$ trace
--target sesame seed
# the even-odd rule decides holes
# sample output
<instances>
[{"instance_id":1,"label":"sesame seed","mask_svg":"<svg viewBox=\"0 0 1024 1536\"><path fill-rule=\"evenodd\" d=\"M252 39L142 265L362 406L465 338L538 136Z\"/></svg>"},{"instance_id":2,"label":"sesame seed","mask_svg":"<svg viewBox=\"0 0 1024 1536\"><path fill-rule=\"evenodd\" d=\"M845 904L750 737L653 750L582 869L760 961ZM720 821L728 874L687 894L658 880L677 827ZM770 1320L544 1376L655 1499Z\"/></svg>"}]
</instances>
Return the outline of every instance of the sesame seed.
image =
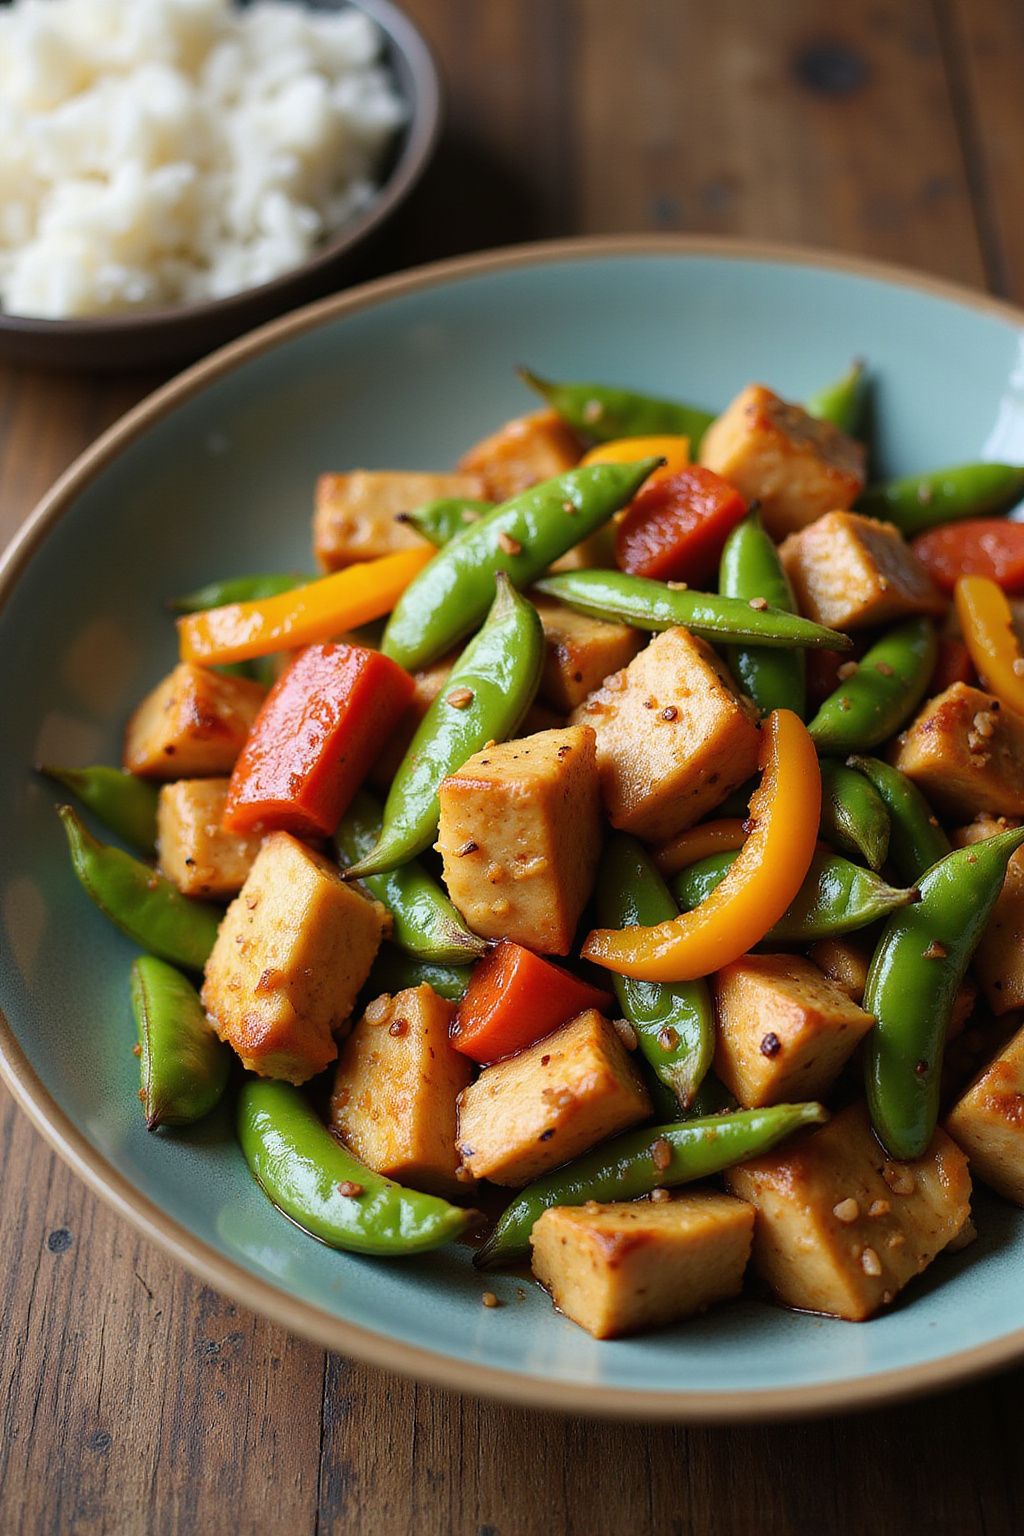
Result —
<instances>
[{"instance_id":1,"label":"sesame seed","mask_svg":"<svg viewBox=\"0 0 1024 1536\"><path fill-rule=\"evenodd\" d=\"M604 414L604 405L599 399L589 399L583 407L582 415L585 422L594 423L600 420Z\"/></svg>"},{"instance_id":2,"label":"sesame seed","mask_svg":"<svg viewBox=\"0 0 1024 1536\"><path fill-rule=\"evenodd\" d=\"M409 1026L408 1020L404 1018L396 1018L389 1026L388 1032L390 1036L398 1038L403 1036L408 1032Z\"/></svg>"},{"instance_id":3,"label":"sesame seed","mask_svg":"<svg viewBox=\"0 0 1024 1536\"><path fill-rule=\"evenodd\" d=\"M665 1203L671 1201L671 1195L669 1190L661 1187L656 1187L651 1192L650 1198L653 1203Z\"/></svg>"},{"instance_id":4,"label":"sesame seed","mask_svg":"<svg viewBox=\"0 0 1024 1536\"><path fill-rule=\"evenodd\" d=\"M844 1224L850 1224L856 1221L860 1215L860 1207L858 1201L851 1197L847 1197L837 1203L833 1208L833 1214L837 1220Z\"/></svg>"},{"instance_id":5,"label":"sesame seed","mask_svg":"<svg viewBox=\"0 0 1024 1536\"><path fill-rule=\"evenodd\" d=\"M568 515L576 515L577 509L574 503L570 500L567 500L562 503L562 510Z\"/></svg>"},{"instance_id":6,"label":"sesame seed","mask_svg":"<svg viewBox=\"0 0 1024 1536\"><path fill-rule=\"evenodd\" d=\"M880 661L875 664L875 670L881 675L885 677L891 677L893 674L893 669L891 665L884 661Z\"/></svg>"},{"instance_id":7,"label":"sesame seed","mask_svg":"<svg viewBox=\"0 0 1024 1536\"><path fill-rule=\"evenodd\" d=\"M872 1248L866 1247L861 1254L861 1264L864 1271L868 1276L879 1277L882 1272L882 1268L878 1253Z\"/></svg>"},{"instance_id":8,"label":"sesame seed","mask_svg":"<svg viewBox=\"0 0 1024 1536\"><path fill-rule=\"evenodd\" d=\"M840 681L844 681L855 675L859 669L859 663L854 660L848 660L840 665L837 669L837 676Z\"/></svg>"},{"instance_id":9,"label":"sesame seed","mask_svg":"<svg viewBox=\"0 0 1024 1536\"><path fill-rule=\"evenodd\" d=\"M491 1291L487 1291L483 1293L481 1300L484 1307L490 1309L494 1309L500 1306L499 1300L495 1293Z\"/></svg>"},{"instance_id":10,"label":"sesame seed","mask_svg":"<svg viewBox=\"0 0 1024 1536\"><path fill-rule=\"evenodd\" d=\"M452 707L458 709L464 709L473 702L475 696L472 689L463 686L452 690L447 696L445 701Z\"/></svg>"},{"instance_id":11,"label":"sesame seed","mask_svg":"<svg viewBox=\"0 0 1024 1536\"><path fill-rule=\"evenodd\" d=\"M672 1158L672 1149L670 1144L664 1137L660 1137L652 1145L650 1149L652 1161L657 1169L663 1172L670 1166Z\"/></svg>"},{"instance_id":12,"label":"sesame seed","mask_svg":"<svg viewBox=\"0 0 1024 1536\"><path fill-rule=\"evenodd\" d=\"M936 940L932 940L923 953L923 958L930 959L943 959L947 957L948 951L942 943Z\"/></svg>"},{"instance_id":13,"label":"sesame seed","mask_svg":"<svg viewBox=\"0 0 1024 1536\"><path fill-rule=\"evenodd\" d=\"M755 611L762 612L768 608L767 600L763 597L754 597L749 600L748 606Z\"/></svg>"},{"instance_id":14,"label":"sesame seed","mask_svg":"<svg viewBox=\"0 0 1024 1536\"><path fill-rule=\"evenodd\" d=\"M675 591L683 591L688 590L688 582L669 580L666 584L669 589Z\"/></svg>"},{"instance_id":15,"label":"sesame seed","mask_svg":"<svg viewBox=\"0 0 1024 1536\"><path fill-rule=\"evenodd\" d=\"M1015 675L1020 676L1024 676L1024 657L1018 657L1013 660L1012 665L1012 670Z\"/></svg>"},{"instance_id":16,"label":"sesame seed","mask_svg":"<svg viewBox=\"0 0 1024 1536\"><path fill-rule=\"evenodd\" d=\"M522 543L503 530L498 533L497 540L498 544L502 551L510 556L518 556L522 551Z\"/></svg>"},{"instance_id":17,"label":"sesame seed","mask_svg":"<svg viewBox=\"0 0 1024 1536\"><path fill-rule=\"evenodd\" d=\"M339 1193L346 1198L357 1198L364 1193L364 1186L353 1181L345 1180L338 1184L337 1188Z\"/></svg>"},{"instance_id":18,"label":"sesame seed","mask_svg":"<svg viewBox=\"0 0 1024 1536\"><path fill-rule=\"evenodd\" d=\"M843 696L838 701L838 707L841 711L846 712L850 710L851 706L851 701L848 696Z\"/></svg>"},{"instance_id":19,"label":"sesame seed","mask_svg":"<svg viewBox=\"0 0 1024 1536\"><path fill-rule=\"evenodd\" d=\"M461 510L460 517L463 522L470 524L478 521L480 517L480 513L475 509L467 507Z\"/></svg>"},{"instance_id":20,"label":"sesame seed","mask_svg":"<svg viewBox=\"0 0 1024 1536\"><path fill-rule=\"evenodd\" d=\"M474 840L467 840L457 851L457 857L464 857L476 852L479 846Z\"/></svg>"},{"instance_id":21,"label":"sesame seed","mask_svg":"<svg viewBox=\"0 0 1024 1536\"><path fill-rule=\"evenodd\" d=\"M876 1199L870 1206L868 1212L869 1217L874 1218L879 1218L890 1214L891 1210L891 1205L889 1201L884 1199Z\"/></svg>"},{"instance_id":22,"label":"sesame seed","mask_svg":"<svg viewBox=\"0 0 1024 1536\"><path fill-rule=\"evenodd\" d=\"M678 718L678 709L674 706L668 705L661 712L660 717L663 721L672 722Z\"/></svg>"},{"instance_id":23,"label":"sesame seed","mask_svg":"<svg viewBox=\"0 0 1024 1536\"><path fill-rule=\"evenodd\" d=\"M671 1026L666 1026L659 1031L657 1038L657 1042L660 1048L666 1052L672 1051L678 1045L679 1039L678 1032Z\"/></svg>"}]
</instances>

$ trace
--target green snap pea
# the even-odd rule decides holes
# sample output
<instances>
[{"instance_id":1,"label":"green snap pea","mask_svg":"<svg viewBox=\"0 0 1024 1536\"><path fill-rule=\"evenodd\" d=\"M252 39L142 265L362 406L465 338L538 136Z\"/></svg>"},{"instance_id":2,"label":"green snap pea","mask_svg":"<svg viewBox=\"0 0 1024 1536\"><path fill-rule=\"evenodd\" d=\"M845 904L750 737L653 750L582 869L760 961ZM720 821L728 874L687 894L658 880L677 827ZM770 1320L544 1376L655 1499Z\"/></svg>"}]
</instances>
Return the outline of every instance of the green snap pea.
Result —
<instances>
[{"instance_id":1,"label":"green snap pea","mask_svg":"<svg viewBox=\"0 0 1024 1536\"><path fill-rule=\"evenodd\" d=\"M370 999L385 993L390 995L425 984L429 985L441 996L453 1002L460 1002L468 987L472 971L469 965L457 966L432 964L419 961L385 941L381 946L362 991L363 996Z\"/></svg>"},{"instance_id":2,"label":"green snap pea","mask_svg":"<svg viewBox=\"0 0 1024 1536\"><path fill-rule=\"evenodd\" d=\"M768 1151L799 1128L826 1122L828 1114L819 1103L810 1102L775 1106L650 1127L622 1135L526 1187L511 1204L475 1256L474 1262L481 1269L518 1261L528 1256L531 1230L543 1211L554 1206L578 1206L589 1200L605 1202L637 1199L660 1187L669 1188L708 1177ZM668 1158L656 1161L652 1151L655 1143L665 1143Z\"/></svg>"},{"instance_id":3,"label":"green snap pea","mask_svg":"<svg viewBox=\"0 0 1024 1536\"><path fill-rule=\"evenodd\" d=\"M427 503L398 515L397 521L407 524L436 547L442 547L472 524L478 522L483 515L493 510L493 503L477 500L453 498L443 498Z\"/></svg>"},{"instance_id":4,"label":"green snap pea","mask_svg":"<svg viewBox=\"0 0 1024 1536\"><path fill-rule=\"evenodd\" d=\"M719 577L719 590L723 597L744 601L749 609L750 600L763 599L773 611L796 614L797 607L791 585L779 558L775 544L764 530L757 512L752 512L729 534L722 552ZM729 649L728 658L731 670L742 688L753 700L763 716L777 708L789 709L803 718L806 706L805 659L803 652L795 648L736 647Z\"/></svg>"},{"instance_id":5,"label":"green snap pea","mask_svg":"<svg viewBox=\"0 0 1024 1536\"><path fill-rule=\"evenodd\" d=\"M867 375L864 363L856 359L841 377L806 400L806 408L809 414L832 424L845 433L856 436L862 422L867 390Z\"/></svg>"},{"instance_id":6,"label":"green snap pea","mask_svg":"<svg viewBox=\"0 0 1024 1536\"><path fill-rule=\"evenodd\" d=\"M395 605L384 634L382 652L410 671L427 665L479 625L494 598L496 574L502 571L516 588L528 586L568 549L592 533L632 497L660 461L654 457L630 464L600 464L574 469L535 486L495 508L450 540L414 579Z\"/></svg>"},{"instance_id":7,"label":"green snap pea","mask_svg":"<svg viewBox=\"0 0 1024 1536\"><path fill-rule=\"evenodd\" d=\"M914 883L934 864L950 852L951 844L926 799L917 786L898 769L876 758L851 756L847 763L872 783L889 813L890 835L888 855L900 879Z\"/></svg>"},{"instance_id":8,"label":"green snap pea","mask_svg":"<svg viewBox=\"0 0 1024 1536\"><path fill-rule=\"evenodd\" d=\"M819 752L838 756L861 751L877 745L897 732L917 707L926 692L935 664L938 644L933 624L925 618L911 618L897 625L868 650L853 675L841 683L822 704L808 728Z\"/></svg>"},{"instance_id":9,"label":"green snap pea","mask_svg":"<svg viewBox=\"0 0 1024 1536\"><path fill-rule=\"evenodd\" d=\"M690 439L691 451L695 452L707 429L715 419L715 414L692 405L647 396L625 389L596 384L549 381L525 368L519 368L519 376L553 408L567 425L584 438L594 442L655 435L683 435Z\"/></svg>"},{"instance_id":10,"label":"green snap pea","mask_svg":"<svg viewBox=\"0 0 1024 1536\"><path fill-rule=\"evenodd\" d=\"M978 462L902 478L867 487L856 506L860 512L892 522L908 537L948 522L991 514L1006 509L1024 497L1024 467L1005 463Z\"/></svg>"},{"instance_id":11,"label":"green snap pea","mask_svg":"<svg viewBox=\"0 0 1024 1536\"><path fill-rule=\"evenodd\" d=\"M820 829L824 839L855 858L862 857L872 870L879 871L887 858L890 836L890 820L887 808L873 783L854 769L830 759L824 759L821 763L822 799Z\"/></svg>"},{"instance_id":12,"label":"green snap pea","mask_svg":"<svg viewBox=\"0 0 1024 1536\"><path fill-rule=\"evenodd\" d=\"M215 941L223 911L215 906L183 896L169 881L122 850L100 842L88 831L70 805L57 808L68 840L73 869L81 885L103 913L132 940L159 957L192 970L202 970Z\"/></svg>"},{"instance_id":13,"label":"green snap pea","mask_svg":"<svg viewBox=\"0 0 1024 1536\"><path fill-rule=\"evenodd\" d=\"M1024 828L1017 828L949 853L924 874L920 882L920 901L889 918L870 965L863 1005L878 1021L866 1040L865 1070L868 1102L877 1135L891 1156L911 1160L923 1155L934 1133L938 1112L943 1049L953 1001L1003 884L1009 858L1024 844Z\"/></svg>"},{"instance_id":14,"label":"green snap pea","mask_svg":"<svg viewBox=\"0 0 1024 1536\"><path fill-rule=\"evenodd\" d=\"M708 1070L714 1050L714 1016L708 988L704 981L665 985L644 982L613 974L611 978L621 1011L636 1032L640 1051L658 1080L673 1092L682 1108L688 1107ZM634 838L615 833L606 846L599 871L596 891L598 922L605 927L650 926L676 917L679 911L667 887L645 850Z\"/></svg>"},{"instance_id":15,"label":"green snap pea","mask_svg":"<svg viewBox=\"0 0 1024 1536\"><path fill-rule=\"evenodd\" d=\"M106 765L69 768L40 764L36 771L64 786L111 831L140 853L152 856L156 846L158 790L155 785L123 770Z\"/></svg>"},{"instance_id":16,"label":"green snap pea","mask_svg":"<svg viewBox=\"0 0 1024 1536\"><path fill-rule=\"evenodd\" d=\"M893 888L877 875L839 856L819 853L815 855L797 896L781 919L768 932L766 940L787 943L803 943L853 932L915 900L916 890ZM712 855L685 868L672 881L671 888L683 910L693 910L716 888L738 856L737 851Z\"/></svg>"},{"instance_id":17,"label":"green snap pea","mask_svg":"<svg viewBox=\"0 0 1024 1536\"><path fill-rule=\"evenodd\" d=\"M424 851L433 841L438 828L440 783L488 743L512 737L536 694L544 657L543 629L536 609L514 589L504 572L497 573L497 593L485 624L456 662L446 686L429 707L394 778L385 805L380 836L375 848L351 865L346 874L359 879L393 870Z\"/></svg>"},{"instance_id":18,"label":"green snap pea","mask_svg":"<svg viewBox=\"0 0 1024 1536\"><path fill-rule=\"evenodd\" d=\"M402 1256L431 1250L462 1234L476 1215L439 1198L409 1190L378 1174L356 1159L317 1117L307 1099L296 1088L284 1082L246 1078L239 1095L237 1125L239 1140L252 1174L274 1205L303 1229L332 1248L378 1256Z\"/></svg>"},{"instance_id":19,"label":"green snap pea","mask_svg":"<svg viewBox=\"0 0 1024 1536\"><path fill-rule=\"evenodd\" d=\"M222 1097L230 1073L231 1051L214 1035L196 990L180 972L154 956L142 956L133 961L131 977L131 994L140 1050L141 1099L148 1130L193 1123L210 1113Z\"/></svg>"},{"instance_id":20,"label":"green snap pea","mask_svg":"<svg viewBox=\"0 0 1024 1536\"><path fill-rule=\"evenodd\" d=\"M790 647L850 650L853 643L849 637L796 615L773 608L752 608L747 600L696 592L650 579L619 572L595 569L571 572L543 578L535 583L536 590L558 599L568 607L595 617L623 622L645 630L660 631L682 625L705 640L747 642L763 647Z\"/></svg>"},{"instance_id":21,"label":"green snap pea","mask_svg":"<svg viewBox=\"0 0 1024 1536\"><path fill-rule=\"evenodd\" d=\"M209 583L191 592L169 600L168 605L174 612L184 614L197 612L237 602L264 600L292 590L311 579L306 575L291 573L268 573L239 576Z\"/></svg>"},{"instance_id":22,"label":"green snap pea","mask_svg":"<svg viewBox=\"0 0 1024 1536\"><path fill-rule=\"evenodd\" d=\"M392 942L417 960L444 965L468 963L486 951L486 942L468 929L438 882L432 879L418 862L412 861L386 873L368 876L362 881L371 896L380 901L392 916ZM333 841L343 865L351 865L370 854L378 844L382 823L382 809L368 792L359 790L342 819Z\"/></svg>"}]
</instances>

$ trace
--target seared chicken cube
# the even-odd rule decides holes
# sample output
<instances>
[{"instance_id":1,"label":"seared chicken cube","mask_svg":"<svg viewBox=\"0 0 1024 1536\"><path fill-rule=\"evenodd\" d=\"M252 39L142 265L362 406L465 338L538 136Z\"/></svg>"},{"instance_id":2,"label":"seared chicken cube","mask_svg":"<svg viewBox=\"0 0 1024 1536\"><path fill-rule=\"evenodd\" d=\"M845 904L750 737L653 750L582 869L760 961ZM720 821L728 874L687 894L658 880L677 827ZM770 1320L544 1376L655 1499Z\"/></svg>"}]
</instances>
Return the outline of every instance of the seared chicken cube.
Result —
<instances>
[{"instance_id":1,"label":"seared chicken cube","mask_svg":"<svg viewBox=\"0 0 1024 1536\"><path fill-rule=\"evenodd\" d=\"M236 895L246 880L259 851L261 840L260 835L242 835L225 831L221 824L226 802L229 780L225 778L181 780L161 787L158 802L158 859L160 871L185 895L202 898L226 898Z\"/></svg>"},{"instance_id":2,"label":"seared chicken cube","mask_svg":"<svg viewBox=\"0 0 1024 1536\"><path fill-rule=\"evenodd\" d=\"M169 780L230 774L264 698L265 690L256 682L182 662L142 702L130 717L125 736L122 766L141 777Z\"/></svg>"},{"instance_id":3,"label":"seared chicken cube","mask_svg":"<svg viewBox=\"0 0 1024 1536\"><path fill-rule=\"evenodd\" d=\"M964 683L955 683L928 702L900 738L894 764L914 782L938 810L960 817L971 817L983 813L1012 816L1024 816L1024 718L1001 706L996 697Z\"/></svg>"},{"instance_id":4,"label":"seared chicken cube","mask_svg":"<svg viewBox=\"0 0 1024 1536\"><path fill-rule=\"evenodd\" d=\"M779 552L802 614L834 630L850 630L879 625L912 615L944 615L948 603L897 528L893 525L846 511L832 511L786 539Z\"/></svg>"},{"instance_id":5,"label":"seared chicken cube","mask_svg":"<svg viewBox=\"0 0 1024 1536\"><path fill-rule=\"evenodd\" d=\"M968 1156L973 1173L1006 1198L1024 1207L1024 1028L1021 1028L982 1071L955 1105L946 1122L949 1133Z\"/></svg>"},{"instance_id":6,"label":"seared chicken cube","mask_svg":"<svg viewBox=\"0 0 1024 1536\"><path fill-rule=\"evenodd\" d=\"M538 597L533 600L543 624L546 649L540 692L551 706L566 713L575 708L611 674L624 668L640 650L643 639L638 631L626 625L608 622L575 612L553 599Z\"/></svg>"},{"instance_id":7,"label":"seared chicken cube","mask_svg":"<svg viewBox=\"0 0 1024 1536\"><path fill-rule=\"evenodd\" d=\"M507 501L535 484L566 472L577 464L581 456L581 448L571 431L553 410L543 409L511 421L468 451L459 462L459 471L481 478L483 485L483 496L495 502Z\"/></svg>"},{"instance_id":8,"label":"seared chicken cube","mask_svg":"<svg viewBox=\"0 0 1024 1536\"><path fill-rule=\"evenodd\" d=\"M325 571L332 571L356 562L381 557L407 548L424 548L426 541L415 529L400 520L400 515L431 501L441 499L479 500L483 497L482 481L475 475L361 470L346 474L322 474L317 482L313 529L315 557Z\"/></svg>"}]
</instances>

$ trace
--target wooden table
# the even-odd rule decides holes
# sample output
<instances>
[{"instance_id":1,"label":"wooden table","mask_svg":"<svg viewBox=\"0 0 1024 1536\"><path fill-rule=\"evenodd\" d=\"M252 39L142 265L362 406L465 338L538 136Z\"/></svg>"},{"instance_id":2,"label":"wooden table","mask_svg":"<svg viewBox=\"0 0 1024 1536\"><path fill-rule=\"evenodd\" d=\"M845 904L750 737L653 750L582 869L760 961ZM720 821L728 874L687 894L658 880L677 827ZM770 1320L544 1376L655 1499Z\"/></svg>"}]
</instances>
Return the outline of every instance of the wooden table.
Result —
<instances>
[{"instance_id":1,"label":"wooden table","mask_svg":"<svg viewBox=\"0 0 1024 1536\"><path fill-rule=\"evenodd\" d=\"M932 1400L865 1416L749 1429L674 1429L556 1419L469 1400L376 1373L287 1335L192 1280L82 1188L4 1097L0 1110L3 1181L0 1214L0 1530L13 1533L327 1532L475 1536L819 1532L1019 1534L1024 1528L1024 1471L1020 1451L1024 1370ZM489 244L580 232L695 230L799 241L888 258L1024 300L1024 9L1014 0L773 0L406 0L439 53L450 92L448 130L429 181L380 254L381 269ZM56 377L0 370L0 531L8 537L59 469L156 380Z\"/></svg>"}]
</instances>

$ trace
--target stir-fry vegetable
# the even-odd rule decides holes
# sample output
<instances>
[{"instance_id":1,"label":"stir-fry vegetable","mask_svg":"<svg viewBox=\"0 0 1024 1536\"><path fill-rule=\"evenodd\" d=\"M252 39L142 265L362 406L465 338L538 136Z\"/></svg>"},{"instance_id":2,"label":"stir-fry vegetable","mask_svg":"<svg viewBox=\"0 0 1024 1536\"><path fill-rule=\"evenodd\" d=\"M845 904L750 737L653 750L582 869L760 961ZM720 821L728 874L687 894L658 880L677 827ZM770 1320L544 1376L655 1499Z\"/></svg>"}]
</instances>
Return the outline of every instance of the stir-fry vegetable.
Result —
<instances>
[{"instance_id":1,"label":"stir-fry vegetable","mask_svg":"<svg viewBox=\"0 0 1024 1536\"><path fill-rule=\"evenodd\" d=\"M148 1129L189 1124L202 1118L216 1106L225 1092L230 1072L231 1052L213 1033L194 987L182 974L153 955L136 958L132 968L131 994L138 1035L141 1083L140 1097Z\"/></svg>"}]
</instances>

